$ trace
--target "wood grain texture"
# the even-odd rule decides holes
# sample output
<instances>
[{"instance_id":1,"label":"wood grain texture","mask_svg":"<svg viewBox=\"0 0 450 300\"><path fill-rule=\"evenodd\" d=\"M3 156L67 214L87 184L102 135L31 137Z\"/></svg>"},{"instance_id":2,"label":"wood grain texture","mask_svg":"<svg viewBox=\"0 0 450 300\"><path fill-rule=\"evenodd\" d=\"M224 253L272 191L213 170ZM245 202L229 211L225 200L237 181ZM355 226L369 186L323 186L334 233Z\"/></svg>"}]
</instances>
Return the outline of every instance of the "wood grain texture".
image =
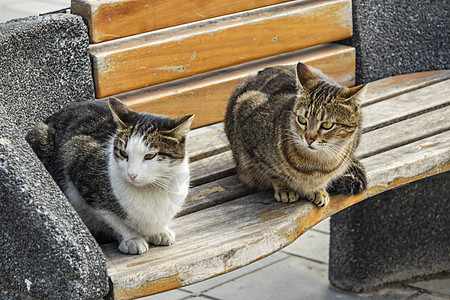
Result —
<instances>
[{"instance_id":1,"label":"wood grain texture","mask_svg":"<svg viewBox=\"0 0 450 300\"><path fill-rule=\"evenodd\" d=\"M342 39L352 35L351 17L351 0L320 0L318 1L294 1L248 12L143 34L91 46L91 53L97 98L145 87L239 64L275 55L294 51L312 46Z\"/></svg>"},{"instance_id":2,"label":"wood grain texture","mask_svg":"<svg viewBox=\"0 0 450 300\"><path fill-rule=\"evenodd\" d=\"M112 0L99 2L98 0L71 0L71 10L73 14L81 15L89 25L89 34L92 44L128 36L207 19L262 7L279 3L285 2L288 0L248 0L244 1L238 0L230 0L226 1L216 0L193 0L189 1L177 0L165 1L167 0Z\"/></svg>"},{"instance_id":3,"label":"wood grain texture","mask_svg":"<svg viewBox=\"0 0 450 300\"><path fill-rule=\"evenodd\" d=\"M450 79L428 87L419 89L409 93L399 95L392 98L371 104L362 108L363 126L363 132L374 130L410 117L442 107L450 104L450 99L448 96L450 83Z\"/></svg>"},{"instance_id":4,"label":"wood grain texture","mask_svg":"<svg viewBox=\"0 0 450 300\"><path fill-rule=\"evenodd\" d=\"M433 73L414 82L419 88L400 95L389 85L390 92L367 98L372 99L362 110L369 111L373 106L378 108L370 113L376 116L383 108L382 104L390 108L392 114L380 113L378 118L368 119L367 124L385 124L364 133L358 152L366 169L369 183L368 189L361 195L351 197L335 196L326 208L318 208L309 202L304 201L288 204L276 202L271 191L255 192L247 188L234 176L219 178L212 176L202 184L191 189L185 207L173 223L173 228L177 235L175 244L168 247L151 247L147 253L139 256L124 255L119 252L115 243L101 246L107 259L108 273L111 278L116 299L131 299L183 286L217 276L246 265L273 253L289 244L310 228L327 217L382 192L437 174L450 171L450 156L449 103L450 80L431 78L437 74ZM221 165L221 172L233 165L230 150L219 154L203 156L197 151L197 159L190 164L192 175L199 178L216 174L215 165ZM208 141L208 136L221 129L220 124L194 130L189 136L197 139L195 143L189 142L189 149L202 146L197 144L203 134ZM409 108L402 110L394 107L397 101L405 106L416 105L415 114ZM427 104L433 95L438 95L439 101L432 102L433 107ZM380 92L374 87L381 82L375 82L370 90ZM426 85L427 78L434 81L432 85ZM396 96L386 97L389 93Z\"/></svg>"},{"instance_id":5,"label":"wood grain texture","mask_svg":"<svg viewBox=\"0 0 450 300\"><path fill-rule=\"evenodd\" d=\"M254 74L267 67L279 65L291 65L296 64L300 61L317 68L344 85L350 86L354 84L355 64L355 51L353 47L335 44L325 44L310 48L268 58L192 77L121 94L115 96L124 102L134 110L162 114L174 117L195 113L195 118L191 128L196 128L223 121L229 97L240 80L249 75Z\"/></svg>"}]
</instances>

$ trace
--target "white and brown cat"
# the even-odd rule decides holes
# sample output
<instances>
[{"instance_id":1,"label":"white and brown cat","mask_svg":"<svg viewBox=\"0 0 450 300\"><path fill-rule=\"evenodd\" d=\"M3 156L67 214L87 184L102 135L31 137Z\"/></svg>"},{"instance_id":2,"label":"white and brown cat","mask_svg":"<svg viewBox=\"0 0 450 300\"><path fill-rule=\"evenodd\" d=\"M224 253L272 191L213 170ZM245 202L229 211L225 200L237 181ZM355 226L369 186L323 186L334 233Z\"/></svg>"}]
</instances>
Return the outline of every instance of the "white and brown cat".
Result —
<instances>
[{"instance_id":1,"label":"white and brown cat","mask_svg":"<svg viewBox=\"0 0 450 300\"><path fill-rule=\"evenodd\" d=\"M40 123L27 134L27 140L83 220L94 236L112 238L119 242L119 250L124 253L139 254L146 252L150 243L156 245L171 245L175 239L175 234L169 227L172 219L181 207L188 191L189 183L189 172L185 141L193 116L189 115L175 120L161 115L134 112L117 99L112 98L108 101L100 100L77 103L67 106L48 118L45 122Z\"/></svg>"}]
</instances>

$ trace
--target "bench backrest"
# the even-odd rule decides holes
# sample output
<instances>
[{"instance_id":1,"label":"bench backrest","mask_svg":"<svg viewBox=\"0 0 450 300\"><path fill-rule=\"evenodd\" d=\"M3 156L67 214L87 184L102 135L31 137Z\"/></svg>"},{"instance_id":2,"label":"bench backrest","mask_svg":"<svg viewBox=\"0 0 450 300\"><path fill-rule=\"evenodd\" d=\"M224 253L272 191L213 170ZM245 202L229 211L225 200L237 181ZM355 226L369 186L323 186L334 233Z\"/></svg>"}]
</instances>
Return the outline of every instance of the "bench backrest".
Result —
<instances>
[{"instance_id":1,"label":"bench backrest","mask_svg":"<svg viewBox=\"0 0 450 300\"><path fill-rule=\"evenodd\" d=\"M350 37L352 33L351 0L291 1L270 0L260 1L206 1L202 0L190 1L175 0L171 1L125 0L106 1L102 4L95 0L72 0L72 12L83 16L89 26L91 44L90 48L97 99L115 95L135 110L169 115L173 117L193 113L197 114L193 126L199 127L222 121L229 96L241 78L269 66L302 62L318 68L345 85L353 85L355 70L355 52L353 47L329 43Z\"/></svg>"}]
</instances>

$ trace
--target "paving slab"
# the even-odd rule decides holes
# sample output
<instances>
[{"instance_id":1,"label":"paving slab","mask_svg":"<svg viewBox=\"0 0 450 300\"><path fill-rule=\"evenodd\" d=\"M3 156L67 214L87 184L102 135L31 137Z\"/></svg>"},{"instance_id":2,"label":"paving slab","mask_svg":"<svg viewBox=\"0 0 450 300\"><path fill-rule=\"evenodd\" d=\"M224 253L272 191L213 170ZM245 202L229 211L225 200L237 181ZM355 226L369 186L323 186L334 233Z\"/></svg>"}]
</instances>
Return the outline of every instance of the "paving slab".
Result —
<instances>
[{"instance_id":1,"label":"paving slab","mask_svg":"<svg viewBox=\"0 0 450 300\"><path fill-rule=\"evenodd\" d=\"M189 297L193 295L192 294L188 292L187 292L177 289L178 290L174 290L159 294L158 294L141 298L139 299L143 300L169 300L184 299Z\"/></svg>"},{"instance_id":2,"label":"paving slab","mask_svg":"<svg viewBox=\"0 0 450 300\"><path fill-rule=\"evenodd\" d=\"M317 224L309 230L314 230L323 232L324 233L330 233L330 217L328 217L321 222Z\"/></svg>"},{"instance_id":3,"label":"paving slab","mask_svg":"<svg viewBox=\"0 0 450 300\"><path fill-rule=\"evenodd\" d=\"M0 7L1 12L0 15L0 23L1 23L14 19L22 18L28 16L28 13L21 12L17 11L2 7Z\"/></svg>"},{"instance_id":4,"label":"paving slab","mask_svg":"<svg viewBox=\"0 0 450 300\"><path fill-rule=\"evenodd\" d=\"M411 283L408 283L408 285L413 287L422 289L427 291L431 293L438 293L449 297L450 299L450 276L449 278L441 279L435 279L423 281L419 281Z\"/></svg>"},{"instance_id":5,"label":"paving slab","mask_svg":"<svg viewBox=\"0 0 450 300\"><path fill-rule=\"evenodd\" d=\"M298 256L320 262L328 264L329 254L329 246L330 238L329 234L325 233L321 231L310 230L301 236L294 242L282 250L283 252Z\"/></svg>"},{"instance_id":6,"label":"paving slab","mask_svg":"<svg viewBox=\"0 0 450 300\"><path fill-rule=\"evenodd\" d=\"M418 293L420 294L408 298L404 300L447 300L450 298L441 296L429 294L422 294Z\"/></svg>"},{"instance_id":7,"label":"paving slab","mask_svg":"<svg viewBox=\"0 0 450 300\"><path fill-rule=\"evenodd\" d=\"M243 276L256 272L266 267L283 260L288 258L288 255L280 252L277 252L270 256L253 263L247 266L214 278L192 285L184 287L181 289L189 292L199 294L207 291L231 281L236 280Z\"/></svg>"},{"instance_id":8,"label":"paving slab","mask_svg":"<svg viewBox=\"0 0 450 300\"><path fill-rule=\"evenodd\" d=\"M375 294L355 294L349 293L332 288L328 283L327 278L327 265L313 262L302 258L293 257L274 264L259 271L240 278L206 292L203 295L217 299L233 299L237 300L260 299L281 299L285 300L312 299L392 299L404 299L414 294L416 291L389 289L380 291Z\"/></svg>"}]
</instances>

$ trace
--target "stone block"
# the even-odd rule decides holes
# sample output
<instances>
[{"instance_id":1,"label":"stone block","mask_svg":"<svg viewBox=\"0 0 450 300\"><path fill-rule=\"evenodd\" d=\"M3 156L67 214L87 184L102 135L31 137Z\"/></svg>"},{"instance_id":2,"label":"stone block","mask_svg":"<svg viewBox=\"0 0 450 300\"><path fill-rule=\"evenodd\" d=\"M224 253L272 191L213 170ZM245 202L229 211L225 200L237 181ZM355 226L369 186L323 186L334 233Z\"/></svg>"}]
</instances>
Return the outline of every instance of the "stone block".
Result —
<instances>
[{"instance_id":1,"label":"stone block","mask_svg":"<svg viewBox=\"0 0 450 300\"><path fill-rule=\"evenodd\" d=\"M89 41L87 35L87 28L80 17L66 14L54 14L56 15L36 16L14 20L0 25L0 68L1 72L0 89L1 104L16 123L22 135L38 121L41 121L62 107L70 103L94 99L94 88L88 50Z\"/></svg>"},{"instance_id":2,"label":"stone block","mask_svg":"<svg viewBox=\"0 0 450 300\"><path fill-rule=\"evenodd\" d=\"M449 30L450 26L448 14L450 3L446 1L425 1L415 0L406 2L397 0L374 1L360 0L352 0L353 26L354 36L345 43L356 47L356 83L359 84L373 81L383 78L403 74L442 69L450 69L449 54L450 34Z\"/></svg>"},{"instance_id":3,"label":"stone block","mask_svg":"<svg viewBox=\"0 0 450 300\"><path fill-rule=\"evenodd\" d=\"M0 97L0 254L0 299L101 299L108 291L108 278L104 256L97 243L23 137L29 128L68 103L93 99L93 85L88 54L88 42L87 29L80 17L61 14L15 20L0 25Z\"/></svg>"},{"instance_id":4,"label":"stone block","mask_svg":"<svg viewBox=\"0 0 450 300\"><path fill-rule=\"evenodd\" d=\"M340 288L353 291L362 291L389 282L399 281L422 275L450 271L450 234L450 203L449 174L443 174L434 178L423 180L395 191L391 191L373 198L331 217L330 269L329 275L331 283ZM449 52L450 37L448 12L450 8L449 1L421 1L417 0L405 2L394 0L378 1L352 0L354 36L344 44L356 46L356 84L366 83L390 76L433 70L450 69Z\"/></svg>"},{"instance_id":5,"label":"stone block","mask_svg":"<svg viewBox=\"0 0 450 300\"><path fill-rule=\"evenodd\" d=\"M397 282L417 277L450 271L450 200L450 174L448 172L414 182L395 190L389 191L362 202L335 215L331 218L329 277L331 283L341 289L359 292L388 283Z\"/></svg>"}]
</instances>

